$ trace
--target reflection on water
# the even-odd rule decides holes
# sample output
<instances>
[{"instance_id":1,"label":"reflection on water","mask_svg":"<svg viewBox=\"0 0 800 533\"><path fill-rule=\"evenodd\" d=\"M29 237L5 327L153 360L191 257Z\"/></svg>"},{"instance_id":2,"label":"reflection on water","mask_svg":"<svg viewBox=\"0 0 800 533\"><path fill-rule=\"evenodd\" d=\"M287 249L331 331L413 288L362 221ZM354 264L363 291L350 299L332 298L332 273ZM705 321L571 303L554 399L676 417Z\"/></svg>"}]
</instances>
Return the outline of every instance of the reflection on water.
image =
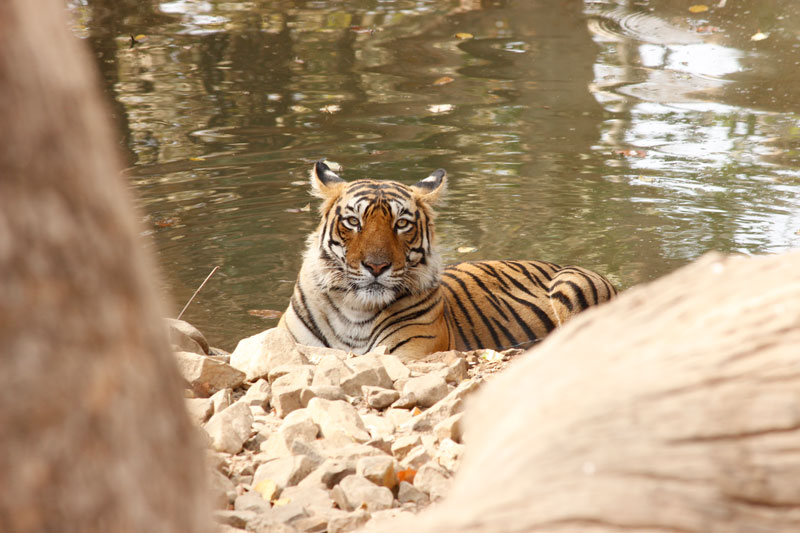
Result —
<instances>
[{"instance_id":1,"label":"reflection on water","mask_svg":"<svg viewBox=\"0 0 800 533\"><path fill-rule=\"evenodd\" d=\"M800 245L800 147L798 43L800 8L791 0L713 2L706 13L690 14L687 2L666 0L589 2L381 0L251 1L246 2L198 1L70 0L75 32L90 43L95 53L131 165L127 173L142 202L146 227L163 266L167 291L179 309L215 264L222 268L187 311L186 318L204 330L214 343L230 349L239 338L275 324L247 314L250 309L284 309L291 291L305 235L315 227L315 203L307 194L306 177L312 161L324 156L343 164L345 178L377 177L413 182L442 166L451 174L449 201L439 209L438 227L446 260L519 257L578 263L600 270L623 288L658 277L710 250L750 253L776 252Z\"/></svg>"}]
</instances>

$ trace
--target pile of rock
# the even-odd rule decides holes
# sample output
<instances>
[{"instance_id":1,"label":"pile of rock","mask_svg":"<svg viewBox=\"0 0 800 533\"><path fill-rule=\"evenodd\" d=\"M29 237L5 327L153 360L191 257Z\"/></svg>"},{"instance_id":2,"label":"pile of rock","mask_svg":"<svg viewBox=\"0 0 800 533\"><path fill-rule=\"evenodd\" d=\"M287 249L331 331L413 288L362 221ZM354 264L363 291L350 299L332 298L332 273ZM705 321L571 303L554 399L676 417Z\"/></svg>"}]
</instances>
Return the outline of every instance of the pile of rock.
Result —
<instances>
[{"instance_id":1,"label":"pile of rock","mask_svg":"<svg viewBox=\"0 0 800 533\"><path fill-rule=\"evenodd\" d=\"M218 508L216 518L228 531L341 532L355 530L369 521L393 518L404 513L415 513L445 494L464 450L460 423L464 397L477 389L483 379L469 371L468 357L454 351L436 355L436 361L405 363L393 355L378 353L356 356L343 351L295 345L284 330L273 329L241 341L230 356L210 349L200 333L185 322L170 321L171 336L180 368L187 383L187 405L191 415L207 434L210 450L212 483ZM490 361L490 371L504 361Z\"/></svg>"}]
</instances>

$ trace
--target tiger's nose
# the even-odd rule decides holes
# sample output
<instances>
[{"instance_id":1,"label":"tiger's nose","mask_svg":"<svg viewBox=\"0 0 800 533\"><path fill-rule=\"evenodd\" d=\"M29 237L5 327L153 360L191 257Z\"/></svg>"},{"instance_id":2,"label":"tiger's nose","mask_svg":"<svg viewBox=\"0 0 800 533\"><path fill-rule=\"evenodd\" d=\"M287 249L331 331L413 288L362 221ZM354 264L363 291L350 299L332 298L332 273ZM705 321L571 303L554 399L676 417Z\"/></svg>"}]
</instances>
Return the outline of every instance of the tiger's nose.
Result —
<instances>
[{"instance_id":1,"label":"tiger's nose","mask_svg":"<svg viewBox=\"0 0 800 533\"><path fill-rule=\"evenodd\" d=\"M375 263L363 261L362 263L367 270L375 277L377 277L382 273L390 268L391 264L387 262L381 263Z\"/></svg>"}]
</instances>

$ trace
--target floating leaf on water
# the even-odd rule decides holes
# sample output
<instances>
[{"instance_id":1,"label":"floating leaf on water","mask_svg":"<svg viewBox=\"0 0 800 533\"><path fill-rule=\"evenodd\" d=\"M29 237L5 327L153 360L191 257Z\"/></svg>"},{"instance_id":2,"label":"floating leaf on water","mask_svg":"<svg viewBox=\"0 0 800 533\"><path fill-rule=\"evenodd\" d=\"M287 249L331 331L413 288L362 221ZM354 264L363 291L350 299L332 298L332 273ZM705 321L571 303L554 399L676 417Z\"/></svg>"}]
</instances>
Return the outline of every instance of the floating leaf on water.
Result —
<instances>
[{"instance_id":1,"label":"floating leaf on water","mask_svg":"<svg viewBox=\"0 0 800 533\"><path fill-rule=\"evenodd\" d=\"M134 40L139 41L147 39L147 36L144 34L138 34L132 38L134 38Z\"/></svg>"},{"instance_id":2,"label":"floating leaf on water","mask_svg":"<svg viewBox=\"0 0 800 533\"><path fill-rule=\"evenodd\" d=\"M464 32L459 32L455 34L456 38L464 40L471 39L475 36L474 35L470 33Z\"/></svg>"},{"instance_id":3,"label":"floating leaf on water","mask_svg":"<svg viewBox=\"0 0 800 533\"><path fill-rule=\"evenodd\" d=\"M447 76L443 76L434 81L433 84L435 86L442 86L451 83L456 80L451 77Z\"/></svg>"},{"instance_id":4,"label":"floating leaf on water","mask_svg":"<svg viewBox=\"0 0 800 533\"><path fill-rule=\"evenodd\" d=\"M638 178L639 180L644 182L651 183L655 181L653 177L641 175L639 175Z\"/></svg>"},{"instance_id":5,"label":"floating leaf on water","mask_svg":"<svg viewBox=\"0 0 800 533\"><path fill-rule=\"evenodd\" d=\"M476 247L468 246L464 246L457 248L457 252L462 254L474 252L478 250Z\"/></svg>"},{"instance_id":6,"label":"floating leaf on water","mask_svg":"<svg viewBox=\"0 0 800 533\"><path fill-rule=\"evenodd\" d=\"M402 470L397 473L397 478L399 482L405 481L409 483L413 483L414 478L417 472L414 468L410 468L408 469Z\"/></svg>"},{"instance_id":7,"label":"floating leaf on water","mask_svg":"<svg viewBox=\"0 0 800 533\"><path fill-rule=\"evenodd\" d=\"M428 106L428 110L433 113L446 113L452 111L455 107L451 104L439 104L437 105L432 105Z\"/></svg>"},{"instance_id":8,"label":"floating leaf on water","mask_svg":"<svg viewBox=\"0 0 800 533\"><path fill-rule=\"evenodd\" d=\"M702 4L697 4L690 6L688 9L690 12L695 14L705 12L709 10L709 6Z\"/></svg>"},{"instance_id":9,"label":"floating leaf on water","mask_svg":"<svg viewBox=\"0 0 800 533\"><path fill-rule=\"evenodd\" d=\"M363 34L368 34L372 35L373 34L377 31L379 31L379 28L370 27L354 26L350 26L350 30L356 33Z\"/></svg>"},{"instance_id":10,"label":"floating leaf on water","mask_svg":"<svg viewBox=\"0 0 800 533\"><path fill-rule=\"evenodd\" d=\"M624 156L629 157L637 157L642 158L646 156L646 151L642 150L634 149L620 149L618 150L614 150L615 154Z\"/></svg>"},{"instance_id":11,"label":"floating leaf on water","mask_svg":"<svg viewBox=\"0 0 800 533\"><path fill-rule=\"evenodd\" d=\"M277 319L281 317L283 313L282 311L273 310L267 309L253 309L246 311L249 315L267 319Z\"/></svg>"},{"instance_id":12,"label":"floating leaf on water","mask_svg":"<svg viewBox=\"0 0 800 533\"><path fill-rule=\"evenodd\" d=\"M205 161L206 159L206 158L201 156L198 156L194 157L190 157L189 160L192 161Z\"/></svg>"},{"instance_id":13,"label":"floating leaf on water","mask_svg":"<svg viewBox=\"0 0 800 533\"><path fill-rule=\"evenodd\" d=\"M293 213L309 212L311 209L310 203L300 208L289 208L285 209L286 212Z\"/></svg>"},{"instance_id":14,"label":"floating leaf on water","mask_svg":"<svg viewBox=\"0 0 800 533\"><path fill-rule=\"evenodd\" d=\"M180 220L178 217L162 217L158 218L154 221L154 225L159 228L165 228L172 227L178 224Z\"/></svg>"},{"instance_id":15,"label":"floating leaf on water","mask_svg":"<svg viewBox=\"0 0 800 533\"><path fill-rule=\"evenodd\" d=\"M330 104L322 107L321 109L322 113L333 114L341 110L341 106L337 104Z\"/></svg>"},{"instance_id":16,"label":"floating leaf on water","mask_svg":"<svg viewBox=\"0 0 800 533\"><path fill-rule=\"evenodd\" d=\"M698 33L717 33L721 31L720 27L715 26L707 25L696 26L695 31Z\"/></svg>"},{"instance_id":17,"label":"floating leaf on water","mask_svg":"<svg viewBox=\"0 0 800 533\"><path fill-rule=\"evenodd\" d=\"M760 31L758 31L758 32L751 36L750 39L752 41L759 41L764 40L768 38L768 34L765 34Z\"/></svg>"}]
</instances>

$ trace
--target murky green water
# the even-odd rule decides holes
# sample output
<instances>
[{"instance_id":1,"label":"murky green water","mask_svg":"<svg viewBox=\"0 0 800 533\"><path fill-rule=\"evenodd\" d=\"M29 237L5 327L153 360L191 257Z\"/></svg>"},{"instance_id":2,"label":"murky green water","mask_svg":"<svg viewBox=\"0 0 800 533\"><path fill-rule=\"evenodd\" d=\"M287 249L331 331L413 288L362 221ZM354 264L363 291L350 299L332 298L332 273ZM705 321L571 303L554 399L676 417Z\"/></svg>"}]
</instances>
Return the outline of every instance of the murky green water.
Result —
<instances>
[{"instance_id":1,"label":"murky green water","mask_svg":"<svg viewBox=\"0 0 800 533\"><path fill-rule=\"evenodd\" d=\"M120 141L131 165L127 173L146 214L145 225L163 267L167 292L178 310L215 264L221 268L184 315L217 344L230 350L238 339L276 323L248 315L249 309L284 309L289 298L305 236L317 223L305 182L312 161L324 156L343 165L345 179L372 177L414 182L440 166L450 173L449 201L439 209L438 230L447 261L489 258L535 258L595 267L623 288L654 279L711 250L747 253L778 252L800 246L800 6L795 0L713 0L706 12L692 14L689 1L356 1L165 1L69 0L76 33L87 40L95 52L120 129Z\"/></svg>"}]
</instances>

